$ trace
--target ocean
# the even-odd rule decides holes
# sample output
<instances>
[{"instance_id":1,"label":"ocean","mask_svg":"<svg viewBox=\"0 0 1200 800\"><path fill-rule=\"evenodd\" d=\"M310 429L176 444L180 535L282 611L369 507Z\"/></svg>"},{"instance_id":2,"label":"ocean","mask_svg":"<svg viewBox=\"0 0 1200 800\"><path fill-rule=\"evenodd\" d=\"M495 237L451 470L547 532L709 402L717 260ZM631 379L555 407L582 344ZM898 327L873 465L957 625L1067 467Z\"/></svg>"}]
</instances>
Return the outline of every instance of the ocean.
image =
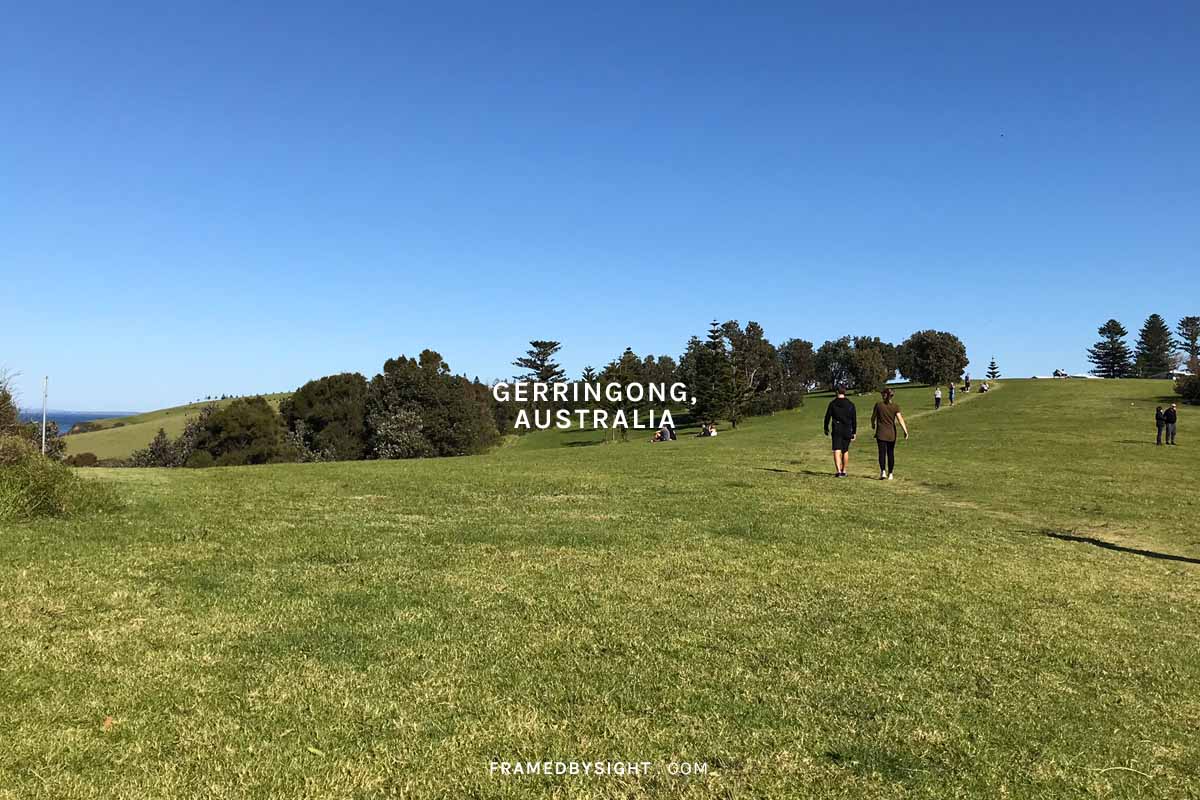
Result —
<instances>
[{"instance_id":1,"label":"ocean","mask_svg":"<svg viewBox=\"0 0 1200 800\"><path fill-rule=\"evenodd\" d=\"M82 412L47 409L47 420L57 423L60 434L65 434L77 423L106 418L129 416L138 412ZM34 421L40 423L41 419L41 411L27 409L20 412L20 419L24 421Z\"/></svg>"}]
</instances>

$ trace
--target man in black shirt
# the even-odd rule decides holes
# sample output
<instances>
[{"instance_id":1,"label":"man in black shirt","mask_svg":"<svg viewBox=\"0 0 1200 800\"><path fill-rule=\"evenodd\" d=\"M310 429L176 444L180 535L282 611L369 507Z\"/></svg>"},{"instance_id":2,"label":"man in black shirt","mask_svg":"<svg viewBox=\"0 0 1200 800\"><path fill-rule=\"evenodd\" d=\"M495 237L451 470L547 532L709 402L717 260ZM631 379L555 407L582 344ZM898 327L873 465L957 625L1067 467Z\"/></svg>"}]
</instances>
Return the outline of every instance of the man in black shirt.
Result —
<instances>
[{"instance_id":1,"label":"man in black shirt","mask_svg":"<svg viewBox=\"0 0 1200 800\"><path fill-rule=\"evenodd\" d=\"M1165 424L1166 444L1171 445L1175 445L1177 414L1177 406L1173 402L1170 407L1165 410L1163 415Z\"/></svg>"},{"instance_id":2,"label":"man in black shirt","mask_svg":"<svg viewBox=\"0 0 1200 800\"><path fill-rule=\"evenodd\" d=\"M856 438L857 420L856 408L853 403L846 398L844 388L838 385L836 398L829 403L824 420L824 431L826 435L831 435L833 455L836 471L835 477L846 477L847 473L850 443Z\"/></svg>"}]
</instances>

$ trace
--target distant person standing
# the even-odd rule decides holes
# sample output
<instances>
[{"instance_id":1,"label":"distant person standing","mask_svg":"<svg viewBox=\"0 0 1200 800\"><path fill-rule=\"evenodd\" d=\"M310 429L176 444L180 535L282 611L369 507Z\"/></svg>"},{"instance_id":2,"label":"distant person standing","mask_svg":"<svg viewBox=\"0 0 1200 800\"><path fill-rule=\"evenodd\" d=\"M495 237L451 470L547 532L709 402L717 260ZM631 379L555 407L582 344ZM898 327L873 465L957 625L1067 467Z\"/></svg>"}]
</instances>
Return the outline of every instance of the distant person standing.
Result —
<instances>
[{"instance_id":1,"label":"distant person standing","mask_svg":"<svg viewBox=\"0 0 1200 800\"><path fill-rule=\"evenodd\" d=\"M829 403L824 419L824 433L831 436L833 456L836 470L835 477L847 477L849 451L851 442L856 438L857 414L855 405L845 397L845 388L839 385L836 390L836 398Z\"/></svg>"},{"instance_id":2,"label":"distant person standing","mask_svg":"<svg viewBox=\"0 0 1200 800\"><path fill-rule=\"evenodd\" d=\"M964 390L963 388L964 393L969 393L971 385L971 379L968 373L964 378Z\"/></svg>"},{"instance_id":3,"label":"distant person standing","mask_svg":"<svg viewBox=\"0 0 1200 800\"><path fill-rule=\"evenodd\" d=\"M1176 442L1177 406L1176 403L1172 403L1169 408L1164 411L1165 435L1166 444L1174 446Z\"/></svg>"},{"instance_id":4,"label":"distant person standing","mask_svg":"<svg viewBox=\"0 0 1200 800\"><path fill-rule=\"evenodd\" d=\"M934 394L934 398L935 410L940 409L942 402L942 392L940 387L936 387Z\"/></svg>"},{"instance_id":5,"label":"distant person standing","mask_svg":"<svg viewBox=\"0 0 1200 800\"><path fill-rule=\"evenodd\" d=\"M899 424L906 440L909 436L907 428L899 407L893 400L894 392L890 389L883 389L882 400L876 403L872 412L871 425L874 430L877 443L880 472L880 480L894 480L895 456L895 447L897 439L896 425Z\"/></svg>"},{"instance_id":6,"label":"distant person standing","mask_svg":"<svg viewBox=\"0 0 1200 800\"><path fill-rule=\"evenodd\" d=\"M1165 415L1162 406L1156 406L1155 418L1157 435L1156 436L1156 445L1160 447L1163 443L1163 437L1165 425Z\"/></svg>"},{"instance_id":7,"label":"distant person standing","mask_svg":"<svg viewBox=\"0 0 1200 800\"><path fill-rule=\"evenodd\" d=\"M949 385L949 404L953 406L955 402L956 387L952 380Z\"/></svg>"}]
</instances>

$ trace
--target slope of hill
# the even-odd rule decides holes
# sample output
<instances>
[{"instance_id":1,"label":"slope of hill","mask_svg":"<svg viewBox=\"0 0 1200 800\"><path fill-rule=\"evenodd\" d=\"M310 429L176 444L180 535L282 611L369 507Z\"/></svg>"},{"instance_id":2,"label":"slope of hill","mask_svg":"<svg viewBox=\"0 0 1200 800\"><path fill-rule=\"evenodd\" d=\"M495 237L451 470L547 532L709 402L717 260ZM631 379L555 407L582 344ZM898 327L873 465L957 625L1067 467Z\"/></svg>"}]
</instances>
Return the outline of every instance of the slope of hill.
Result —
<instances>
[{"instance_id":1,"label":"slope of hill","mask_svg":"<svg viewBox=\"0 0 1200 800\"><path fill-rule=\"evenodd\" d=\"M1014 381L935 413L924 388L901 394L913 436L899 447L898 481L878 481L865 413L848 480L834 480L817 397L801 410L750 421L713 439L601 444L598 432L539 433L483 457L190 470L80 470L82 476L115 484L127 503L119 515L13 525L0 556L0 646L7 746L0 748L0 786L19 797L171 797L195 793L244 797L450 796L907 798L912 797L1188 797L1200 794L1200 659L1200 501L1193 488L1200 449L1189 444L1190 407L1181 413L1179 448L1153 446L1153 409L1169 383ZM545 760L651 762L649 775L503 777L494 764ZM678 778L668 766L682 761L703 763L706 773Z\"/></svg>"},{"instance_id":2,"label":"slope of hill","mask_svg":"<svg viewBox=\"0 0 1200 800\"><path fill-rule=\"evenodd\" d=\"M195 403L126 416L90 421L89 426L96 429L83 433L74 433L65 437L67 455L90 452L103 459L128 457L133 451L147 446L162 427L169 436L178 436L183 430L188 418L196 414L203 406L213 404L222 407L229 404L231 399ZM276 393L264 395L276 408L282 398L287 397L291 393Z\"/></svg>"}]
</instances>

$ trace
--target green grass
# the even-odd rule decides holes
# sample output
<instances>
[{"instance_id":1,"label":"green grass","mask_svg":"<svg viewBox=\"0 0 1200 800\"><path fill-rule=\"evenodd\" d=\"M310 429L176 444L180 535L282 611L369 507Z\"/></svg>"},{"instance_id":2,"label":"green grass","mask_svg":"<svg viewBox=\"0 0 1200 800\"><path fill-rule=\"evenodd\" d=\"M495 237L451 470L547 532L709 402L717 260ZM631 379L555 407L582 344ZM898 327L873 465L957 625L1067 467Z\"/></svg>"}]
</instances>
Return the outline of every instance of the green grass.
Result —
<instances>
[{"instance_id":1,"label":"green grass","mask_svg":"<svg viewBox=\"0 0 1200 800\"><path fill-rule=\"evenodd\" d=\"M898 481L874 481L874 449L865 431L854 452L851 480L835 480L820 423L824 400L705 439L596 445L602 434L578 431L532 435L483 457L410 462L289 465L202 470L79 470L81 475L115 485L126 506L115 513L0 528L0 797L709 797L713 798L1194 797L1200 792L1200 539L1194 478L1200 461L1185 408L1178 448L1153 448L1152 410L1167 382L1013 381L933 414L926 389L905 389L901 396L914 438L898 447ZM704 777L502 778L488 775L491 759L703 761L711 771Z\"/></svg>"},{"instance_id":2,"label":"green grass","mask_svg":"<svg viewBox=\"0 0 1200 800\"><path fill-rule=\"evenodd\" d=\"M129 416L100 419L91 423L101 429L65 436L66 454L71 455L90 451L101 459L126 458L136 450L148 446L161 427L171 437L177 437L184 429L187 419L196 415L200 409L207 405L227 406L233 400L220 400L188 404ZM273 406L278 407L279 401L291 393L264 395Z\"/></svg>"}]
</instances>

